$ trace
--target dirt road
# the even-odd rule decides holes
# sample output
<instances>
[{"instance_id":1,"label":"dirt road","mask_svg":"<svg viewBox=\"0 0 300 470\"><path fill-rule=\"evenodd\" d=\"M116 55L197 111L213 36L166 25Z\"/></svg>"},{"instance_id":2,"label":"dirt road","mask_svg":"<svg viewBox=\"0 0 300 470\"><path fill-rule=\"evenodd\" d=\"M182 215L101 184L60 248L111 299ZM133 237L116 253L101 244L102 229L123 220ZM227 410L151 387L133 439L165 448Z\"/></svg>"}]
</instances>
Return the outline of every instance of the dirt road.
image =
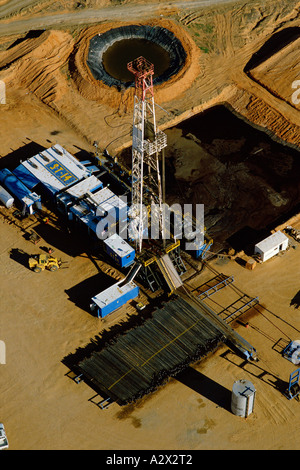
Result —
<instances>
[{"instance_id":1,"label":"dirt road","mask_svg":"<svg viewBox=\"0 0 300 470\"><path fill-rule=\"evenodd\" d=\"M17 13L22 9L28 8L33 6L39 3L41 3L41 1L35 0L36 1L30 0L12 0L8 1L0 2L0 18L2 18L7 17L11 15L15 15Z\"/></svg>"},{"instance_id":2,"label":"dirt road","mask_svg":"<svg viewBox=\"0 0 300 470\"><path fill-rule=\"evenodd\" d=\"M196 8L206 7L221 3L233 3L229 0L196 0L194 1L181 1L169 2L162 4L162 2L137 5L135 4L127 4L98 9L92 8L71 12L63 12L56 14L31 18L10 22L5 22L0 25L0 35L19 34L23 33L32 29L42 28L47 26L47 29L63 25L68 26L87 24L93 24L101 21L124 20L122 19L130 20L144 17L148 17L157 10L164 11L179 9L190 10ZM15 0L12 5L5 5L0 8L0 18L18 11L25 2ZM35 4L35 1L27 1L25 6L30 6L30 3Z\"/></svg>"}]
</instances>

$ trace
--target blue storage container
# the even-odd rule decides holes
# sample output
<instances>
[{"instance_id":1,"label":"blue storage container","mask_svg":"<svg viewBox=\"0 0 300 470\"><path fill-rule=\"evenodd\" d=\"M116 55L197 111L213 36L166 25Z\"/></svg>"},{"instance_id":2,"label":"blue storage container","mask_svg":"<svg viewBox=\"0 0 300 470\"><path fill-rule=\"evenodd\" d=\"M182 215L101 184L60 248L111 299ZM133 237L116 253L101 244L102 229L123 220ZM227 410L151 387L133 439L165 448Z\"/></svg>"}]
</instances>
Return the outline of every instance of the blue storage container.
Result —
<instances>
[{"instance_id":1,"label":"blue storage container","mask_svg":"<svg viewBox=\"0 0 300 470\"><path fill-rule=\"evenodd\" d=\"M129 245L126 241L116 234L115 234L103 241L105 250L108 255L121 267L127 267L131 265L134 261L135 257L135 249Z\"/></svg>"},{"instance_id":2,"label":"blue storage container","mask_svg":"<svg viewBox=\"0 0 300 470\"><path fill-rule=\"evenodd\" d=\"M124 285L124 281L121 281L106 289L96 296L92 298L91 310L94 314L96 312L98 317L104 317L110 313L111 313L125 304L130 300L137 297L139 294L139 287L132 281L125 284Z\"/></svg>"},{"instance_id":3,"label":"blue storage container","mask_svg":"<svg viewBox=\"0 0 300 470\"><path fill-rule=\"evenodd\" d=\"M200 256L203 260L205 258L207 251L208 253L212 245L212 241L210 242L204 243L202 246L195 250L194 255L197 260Z\"/></svg>"}]
</instances>

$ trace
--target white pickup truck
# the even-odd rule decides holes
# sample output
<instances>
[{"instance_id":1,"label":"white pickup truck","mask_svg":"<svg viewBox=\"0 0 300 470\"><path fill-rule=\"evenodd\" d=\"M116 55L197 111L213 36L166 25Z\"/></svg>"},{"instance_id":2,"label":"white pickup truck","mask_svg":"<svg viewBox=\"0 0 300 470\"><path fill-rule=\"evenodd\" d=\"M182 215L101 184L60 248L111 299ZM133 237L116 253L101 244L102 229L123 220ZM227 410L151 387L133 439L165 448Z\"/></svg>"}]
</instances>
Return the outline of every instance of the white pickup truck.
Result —
<instances>
[{"instance_id":1,"label":"white pickup truck","mask_svg":"<svg viewBox=\"0 0 300 470\"><path fill-rule=\"evenodd\" d=\"M0 425L0 450L3 450L8 448L9 446L7 437L5 431L4 426L1 422Z\"/></svg>"}]
</instances>

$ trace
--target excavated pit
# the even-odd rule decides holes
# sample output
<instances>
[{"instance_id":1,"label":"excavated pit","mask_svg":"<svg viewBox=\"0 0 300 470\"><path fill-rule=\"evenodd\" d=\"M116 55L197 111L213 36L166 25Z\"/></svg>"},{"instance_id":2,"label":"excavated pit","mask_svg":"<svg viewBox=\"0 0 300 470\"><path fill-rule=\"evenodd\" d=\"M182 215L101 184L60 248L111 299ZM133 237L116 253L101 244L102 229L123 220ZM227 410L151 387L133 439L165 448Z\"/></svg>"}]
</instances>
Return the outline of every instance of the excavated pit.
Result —
<instances>
[{"instance_id":1,"label":"excavated pit","mask_svg":"<svg viewBox=\"0 0 300 470\"><path fill-rule=\"evenodd\" d=\"M214 249L232 247L238 251L243 249L252 253L253 244L261 240L274 228L299 212L300 204L300 185L298 176L300 169L299 152L291 148L274 141L264 132L255 128L235 114L226 105L217 105L178 124L174 127L165 130L168 141L166 152L166 202L171 205L179 201L183 204L204 204L206 228L214 240ZM119 154L119 159L130 167L131 161L131 147Z\"/></svg>"},{"instance_id":2,"label":"excavated pit","mask_svg":"<svg viewBox=\"0 0 300 470\"><path fill-rule=\"evenodd\" d=\"M289 27L282 30L273 34L258 51L255 52L247 63L244 68L244 72L248 74L252 71L251 70L259 66L271 58L277 53L293 42L297 40L300 36L300 27Z\"/></svg>"},{"instance_id":3,"label":"excavated pit","mask_svg":"<svg viewBox=\"0 0 300 470\"><path fill-rule=\"evenodd\" d=\"M154 86L165 82L178 73L184 65L187 57L185 50L178 38L169 30L163 27L146 25L129 25L108 30L102 34L98 34L91 38L90 43L87 60L87 64L94 78L102 82L110 87L130 87L133 83L133 76L127 69L127 63L142 55L154 65L155 74L153 80Z\"/></svg>"}]
</instances>

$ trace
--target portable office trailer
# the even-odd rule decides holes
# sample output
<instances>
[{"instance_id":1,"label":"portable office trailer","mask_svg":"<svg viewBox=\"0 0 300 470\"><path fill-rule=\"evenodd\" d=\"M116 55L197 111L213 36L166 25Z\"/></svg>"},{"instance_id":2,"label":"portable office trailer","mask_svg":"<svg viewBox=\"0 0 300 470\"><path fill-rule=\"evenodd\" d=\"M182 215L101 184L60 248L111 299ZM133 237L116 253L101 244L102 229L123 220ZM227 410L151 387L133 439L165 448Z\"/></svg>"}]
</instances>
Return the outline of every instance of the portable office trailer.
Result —
<instances>
[{"instance_id":1,"label":"portable office trailer","mask_svg":"<svg viewBox=\"0 0 300 470\"><path fill-rule=\"evenodd\" d=\"M134 262L135 258L135 249L132 247L123 239L117 234L113 234L112 236L104 240L104 249L109 256L114 259L117 264L121 267L128 267Z\"/></svg>"},{"instance_id":2,"label":"portable office trailer","mask_svg":"<svg viewBox=\"0 0 300 470\"><path fill-rule=\"evenodd\" d=\"M288 238L281 231L277 231L268 237L257 244L255 246L254 250L254 254L258 254L261 259L264 262L276 255L281 251L287 250L288 245Z\"/></svg>"},{"instance_id":3,"label":"portable office trailer","mask_svg":"<svg viewBox=\"0 0 300 470\"><path fill-rule=\"evenodd\" d=\"M106 289L94 297L92 298L92 302L90 307L92 312L94 313L96 312L98 317L103 317L114 311L120 307L125 304L130 300L137 297L139 294L139 287L132 281L124 284L124 280L123 280Z\"/></svg>"}]
</instances>

